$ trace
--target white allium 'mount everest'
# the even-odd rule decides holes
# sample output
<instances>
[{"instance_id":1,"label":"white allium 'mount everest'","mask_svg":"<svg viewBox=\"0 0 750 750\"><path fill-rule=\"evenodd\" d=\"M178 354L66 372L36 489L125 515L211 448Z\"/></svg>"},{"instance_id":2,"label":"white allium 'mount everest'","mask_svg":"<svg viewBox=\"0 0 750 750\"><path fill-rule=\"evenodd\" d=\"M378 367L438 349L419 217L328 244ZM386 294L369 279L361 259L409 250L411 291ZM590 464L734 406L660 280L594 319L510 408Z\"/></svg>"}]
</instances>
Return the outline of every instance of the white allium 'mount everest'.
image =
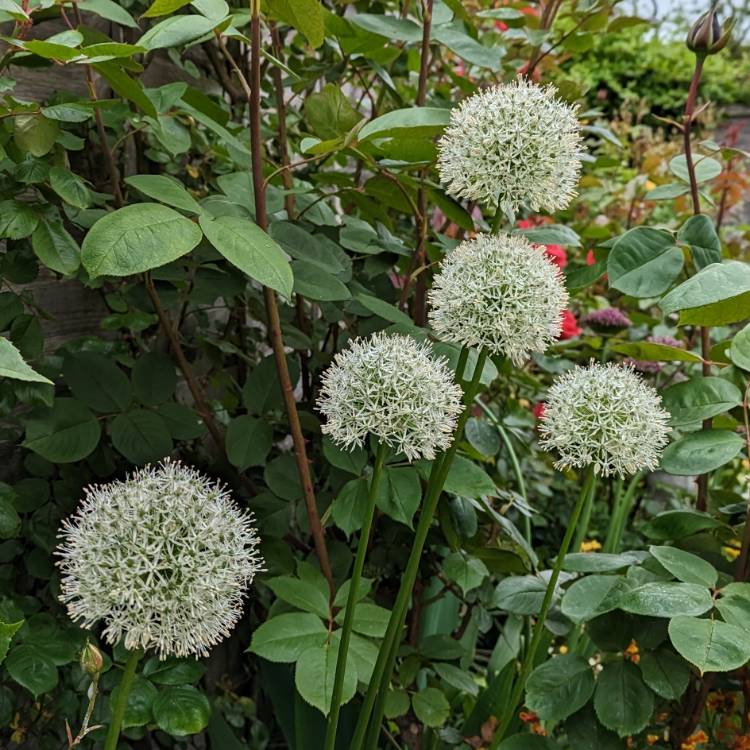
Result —
<instances>
[{"instance_id":1,"label":"white allium 'mount everest'","mask_svg":"<svg viewBox=\"0 0 750 750\"><path fill-rule=\"evenodd\" d=\"M566 207L574 197L580 174L582 145L576 109L557 98L554 87L537 85L520 78L513 82L484 89L465 100L452 111L450 122L439 142L438 168L441 182L452 196L492 206L499 206L506 213L516 213L522 205L532 211L544 210L552 212Z\"/></svg>"},{"instance_id":2,"label":"white allium 'mount everest'","mask_svg":"<svg viewBox=\"0 0 750 750\"><path fill-rule=\"evenodd\" d=\"M492 353L508 357L517 366L522 365L532 352L543 352L560 335L563 312L567 306L568 295L559 269L545 253L531 245L525 238L515 235L479 235L474 239L463 242L446 256L429 292L430 311L429 320L437 336L443 340L463 345L486 348Z\"/></svg>"},{"instance_id":3,"label":"white allium 'mount everest'","mask_svg":"<svg viewBox=\"0 0 750 750\"><path fill-rule=\"evenodd\" d=\"M70 617L88 628L103 619L103 635L110 644L123 640L127 649L155 649L161 659L169 655L207 654L210 647L227 636L241 615L244 591L264 564L257 549L260 541L252 524L252 515L239 509L224 487L181 463L166 460L158 466L141 469L123 481L88 488L76 515L64 522L60 534L61 601L66 604Z\"/></svg>"},{"instance_id":4,"label":"white allium 'mount everest'","mask_svg":"<svg viewBox=\"0 0 750 750\"><path fill-rule=\"evenodd\" d=\"M369 433L409 459L432 458L450 445L458 414L462 411L462 391L455 383L446 359L433 356L430 345L404 335L389 335L379 331L368 339L355 339L348 348L336 355L333 363L323 375L318 407L327 420L321 430L339 444L347 448L362 446Z\"/></svg>"},{"instance_id":5,"label":"white allium 'mount everest'","mask_svg":"<svg viewBox=\"0 0 750 750\"><path fill-rule=\"evenodd\" d=\"M661 454L668 440L670 414L662 407L659 394L628 366L592 363L589 367L576 366L555 380L549 391L540 425L541 445L545 450L556 450L560 457L556 464L557 468L594 466L595 473L607 476L615 474L621 476L630 475L642 470L653 470L658 467Z\"/></svg>"}]
</instances>

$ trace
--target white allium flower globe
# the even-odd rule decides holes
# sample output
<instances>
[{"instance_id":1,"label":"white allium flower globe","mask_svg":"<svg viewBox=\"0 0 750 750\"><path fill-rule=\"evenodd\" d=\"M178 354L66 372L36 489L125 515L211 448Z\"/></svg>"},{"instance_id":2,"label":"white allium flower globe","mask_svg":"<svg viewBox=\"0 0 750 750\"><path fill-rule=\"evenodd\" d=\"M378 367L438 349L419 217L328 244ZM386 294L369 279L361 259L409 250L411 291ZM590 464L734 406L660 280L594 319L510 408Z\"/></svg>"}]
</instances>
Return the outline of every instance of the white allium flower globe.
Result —
<instances>
[{"instance_id":1,"label":"white allium flower globe","mask_svg":"<svg viewBox=\"0 0 750 750\"><path fill-rule=\"evenodd\" d=\"M654 470L658 467L661 454L668 440L670 414L662 407L659 394L628 366L592 363L589 367L576 366L555 380L549 391L540 423L541 445L545 450L556 450L560 457L556 464L557 468L594 466L595 473L607 476L615 474L621 476L630 475L642 470Z\"/></svg>"},{"instance_id":2,"label":"white allium flower globe","mask_svg":"<svg viewBox=\"0 0 750 750\"><path fill-rule=\"evenodd\" d=\"M369 433L411 461L420 458L433 459L436 453L450 447L457 417L462 410L462 391L455 383L446 359L434 357L429 344L421 343L406 335L389 335L379 331L368 339L355 339L348 348L336 355L333 363L323 375L318 407L327 420L321 429L337 443L349 449L362 446Z\"/></svg>"},{"instance_id":3,"label":"white allium flower globe","mask_svg":"<svg viewBox=\"0 0 750 750\"><path fill-rule=\"evenodd\" d=\"M141 469L125 480L88 488L75 515L64 521L60 534L61 601L65 603L71 618L89 628L102 619L106 625L102 635L112 645L124 638L126 649L155 649L160 658L193 654L207 655L209 648L227 636L241 615L244 591L264 564L257 549L259 542L250 514L239 509L223 486L179 463L166 460L158 466Z\"/></svg>"},{"instance_id":4,"label":"white allium flower globe","mask_svg":"<svg viewBox=\"0 0 750 750\"><path fill-rule=\"evenodd\" d=\"M463 242L446 256L429 292L430 311L429 320L437 336L442 340L475 347L485 347L492 353L508 357L517 366L522 365L532 352L543 352L560 335L563 312L567 306L568 295L559 269L542 250L535 248L524 237L513 235L479 235L474 239Z\"/></svg>"},{"instance_id":5,"label":"white allium flower globe","mask_svg":"<svg viewBox=\"0 0 750 750\"><path fill-rule=\"evenodd\" d=\"M566 207L575 195L581 167L582 145L576 108L558 99L552 86L541 86L520 78L513 82L484 89L465 100L452 111L450 122L438 144L438 166L441 181L450 195L492 206L498 206L506 213L516 213L522 205L532 211L544 210L552 212Z\"/></svg>"}]
</instances>

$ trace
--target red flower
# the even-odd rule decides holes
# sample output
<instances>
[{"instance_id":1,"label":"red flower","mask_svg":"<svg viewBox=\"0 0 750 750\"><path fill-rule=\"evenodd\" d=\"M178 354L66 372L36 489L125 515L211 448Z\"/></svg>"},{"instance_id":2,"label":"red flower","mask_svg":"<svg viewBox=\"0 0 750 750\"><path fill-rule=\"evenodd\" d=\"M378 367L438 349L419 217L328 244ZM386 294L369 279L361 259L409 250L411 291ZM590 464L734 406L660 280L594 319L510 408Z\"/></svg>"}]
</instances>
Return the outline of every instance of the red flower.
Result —
<instances>
[{"instance_id":1,"label":"red flower","mask_svg":"<svg viewBox=\"0 0 750 750\"><path fill-rule=\"evenodd\" d=\"M593 250L589 250L586 256L586 263L589 267L590 266L595 264L596 260Z\"/></svg>"},{"instance_id":2,"label":"red flower","mask_svg":"<svg viewBox=\"0 0 750 750\"><path fill-rule=\"evenodd\" d=\"M517 222L517 227L521 229L530 229L536 226L536 222L532 219L519 219Z\"/></svg>"},{"instance_id":3,"label":"red flower","mask_svg":"<svg viewBox=\"0 0 750 750\"><path fill-rule=\"evenodd\" d=\"M577 321L574 314L569 310L564 310L562 317L562 329L559 338L561 340L565 340L574 338L581 334L582 330L577 324Z\"/></svg>"},{"instance_id":4,"label":"red flower","mask_svg":"<svg viewBox=\"0 0 750 750\"><path fill-rule=\"evenodd\" d=\"M545 411L546 404L543 402L537 402L534 406L532 410L533 416L534 414L535 419L540 420L543 418Z\"/></svg>"},{"instance_id":5,"label":"red flower","mask_svg":"<svg viewBox=\"0 0 750 750\"><path fill-rule=\"evenodd\" d=\"M553 244L545 245L545 251L555 265L557 265L561 270L565 268L568 262L566 250L561 245Z\"/></svg>"}]
</instances>

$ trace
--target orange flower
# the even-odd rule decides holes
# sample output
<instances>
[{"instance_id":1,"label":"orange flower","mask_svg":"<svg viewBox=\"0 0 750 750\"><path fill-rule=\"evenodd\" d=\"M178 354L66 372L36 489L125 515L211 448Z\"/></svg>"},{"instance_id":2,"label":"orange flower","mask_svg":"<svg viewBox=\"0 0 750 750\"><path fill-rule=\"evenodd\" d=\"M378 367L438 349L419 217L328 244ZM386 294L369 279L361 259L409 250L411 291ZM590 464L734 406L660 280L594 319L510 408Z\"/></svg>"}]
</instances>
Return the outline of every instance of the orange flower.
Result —
<instances>
[{"instance_id":1,"label":"orange flower","mask_svg":"<svg viewBox=\"0 0 750 750\"><path fill-rule=\"evenodd\" d=\"M635 640L631 640L631 642L628 646L623 653L625 659L630 661L635 664L638 664L640 660L640 656L639 649Z\"/></svg>"}]
</instances>

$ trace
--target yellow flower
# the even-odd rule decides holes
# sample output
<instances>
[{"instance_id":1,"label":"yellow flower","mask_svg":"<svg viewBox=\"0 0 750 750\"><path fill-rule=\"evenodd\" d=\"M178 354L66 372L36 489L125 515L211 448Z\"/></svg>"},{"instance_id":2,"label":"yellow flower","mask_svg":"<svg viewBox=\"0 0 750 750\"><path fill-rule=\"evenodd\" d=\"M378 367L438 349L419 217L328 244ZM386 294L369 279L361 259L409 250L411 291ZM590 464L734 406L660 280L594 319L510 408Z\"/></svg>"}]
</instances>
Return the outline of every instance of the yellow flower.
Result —
<instances>
[{"instance_id":1,"label":"yellow flower","mask_svg":"<svg viewBox=\"0 0 750 750\"><path fill-rule=\"evenodd\" d=\"M631 642L628 646L623 652L625 659L630 660L633 664L638 664L640 659L639 650L638 646L635 640L631 640Z\"/></svg>"},{"instance_id":2,"label":"yellow flower","mask_svg":"<svg viewBox=\"0 0 750 750\"><path fill-rule=\"evenodd\" d=\"M650 747L660 741L661 737L657 734L648 734L646 738L647 743Z\"/></svg>"},{"instance_id":3,"label":"yellow flower","mask_svg":"<svg viewBox=\"0 0 750 750\"><path fill-rule=\"evenodd\" d=\"M602 546L600 542L596 540L586 540L581 543L580 548L580 552L590 552L599 550Z\"/></svg>"},{"instance_id":4,"label":"yellow flower","mask_svg":"<svg viewBox=\"0 0 750 750\"><path fill-rule=\"evenodd\" d=\"M563 654L567 654L569 650L567 645L564 644L559 647L559 653L565 655Z\"/></svg>"},{"instance_id":5,"label":"yellow flower","mask_svg":"<svg viewBox=\"0 0 750 750\"><path fill-rule=\"evenodd\" d=\"M735 560L739 556L741 551L740 546L740 540L733 540L727 545L722 547L722 552L725 557L730 560Z\"/></svg>"}]
</instances>

